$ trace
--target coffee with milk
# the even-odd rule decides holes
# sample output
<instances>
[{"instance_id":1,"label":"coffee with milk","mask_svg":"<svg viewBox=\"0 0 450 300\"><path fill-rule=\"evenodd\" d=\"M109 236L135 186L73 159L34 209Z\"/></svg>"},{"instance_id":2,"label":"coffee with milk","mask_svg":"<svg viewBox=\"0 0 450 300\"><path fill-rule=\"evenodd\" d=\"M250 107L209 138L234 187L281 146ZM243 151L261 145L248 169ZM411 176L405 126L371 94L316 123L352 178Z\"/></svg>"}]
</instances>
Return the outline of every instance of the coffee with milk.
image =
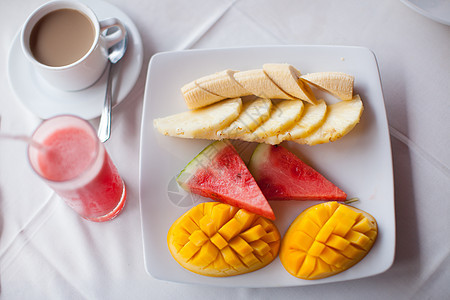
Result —
<instances>
[{"instance_id":1,"label":"coffee with milk","mask_svg":"<svg viewBox=\"0 0 450 300\"><path fill-rule=\"evenodd\" d=\"M89 51L93 44L95 39L95 29L90 19L80 11L72 9L59 9L49 13L43 17L37 22L32 31L30 37L30 49L36 60L43 64L48 66L57 67L69 65L77 61L81 58Z\"/></svg>"}]
</instances>

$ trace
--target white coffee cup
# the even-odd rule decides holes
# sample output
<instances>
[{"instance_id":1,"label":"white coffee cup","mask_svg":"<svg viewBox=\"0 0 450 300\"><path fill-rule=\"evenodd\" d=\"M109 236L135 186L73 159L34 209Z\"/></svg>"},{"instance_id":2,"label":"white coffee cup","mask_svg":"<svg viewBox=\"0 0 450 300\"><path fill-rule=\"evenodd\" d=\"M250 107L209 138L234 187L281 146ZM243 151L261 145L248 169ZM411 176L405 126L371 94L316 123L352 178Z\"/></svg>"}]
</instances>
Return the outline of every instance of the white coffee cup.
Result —
<instances>
[{"instance_id":1,"label":"white coffee cup","mask_svg":"<svg viewBox=\"0 0 450 300\"><path fill-rule=\"evenodd\" d=\"M107 65L108 59L107 57L109 48L122 40L125 36L126 30L123 24L117 18L110 18L105 20L99 21L93 11L88 7L82 3L70 1L53 1L45 4L38 8L29 16L24 25L21 32L21 42L23 51L28 60L35 66L37 72L51 85L59 89L67 91L75 91L84 89L95 83L101 76ZM54 16L56 11L61 12L61 10L73 10L81 13L91 21L93 28L92 42L88 50L74 61L63 65L51 65L38 60L33 53L30 44L30 38L36 25L43 17L47 16L52 12ZM106 34L106 29L116 26L118 30L111 34Z\"/></svg>"}]
</instances>

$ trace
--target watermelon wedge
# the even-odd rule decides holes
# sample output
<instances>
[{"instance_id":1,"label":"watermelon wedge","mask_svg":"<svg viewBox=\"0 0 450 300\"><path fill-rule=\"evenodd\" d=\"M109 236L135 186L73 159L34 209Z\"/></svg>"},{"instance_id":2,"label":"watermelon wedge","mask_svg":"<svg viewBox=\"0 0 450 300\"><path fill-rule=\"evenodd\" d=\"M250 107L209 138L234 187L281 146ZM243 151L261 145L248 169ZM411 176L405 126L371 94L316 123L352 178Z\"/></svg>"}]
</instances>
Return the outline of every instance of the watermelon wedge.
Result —
<instances>
[{"instance_id":1,"label":"watermelon wedge","mask_svg":"<svg viewBox=\"0 0 450 300\"><path fill-rule=\"evenodd\" d=\"M274 221L275 216L267 200L262 193L256 182L243 161L232 144L226 140L214 142L208 146L193 159L181 172L176 179L178 183L184 190L234 206L265 217Z\"/></svg>"},{"instance_id":2,"label":"watermelon wedge","mask_svg":"<svg viewBox=\"0 0 450 300\"><path fill-rule=\"evenodd\" d=\"M270 200L328 200L345 201L348 196L344 192L311 167L306 164L295 155L285 148L281 146L276 146L265 144L259 144L252 155L249 164L249 169L266 198Z\"/></svg>"}]
</instances>

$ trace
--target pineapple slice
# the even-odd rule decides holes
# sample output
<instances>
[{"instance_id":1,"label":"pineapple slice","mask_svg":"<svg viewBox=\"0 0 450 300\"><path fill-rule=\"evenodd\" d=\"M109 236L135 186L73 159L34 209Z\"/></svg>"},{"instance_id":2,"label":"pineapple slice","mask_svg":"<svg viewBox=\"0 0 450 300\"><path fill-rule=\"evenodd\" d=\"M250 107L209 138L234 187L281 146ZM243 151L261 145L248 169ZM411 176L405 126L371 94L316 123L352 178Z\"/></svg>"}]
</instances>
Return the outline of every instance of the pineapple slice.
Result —
<instances>
[{"instance_id":1,"label":"pineapple slice","mask_svg":"<svg viewBox=\"0 0 450 300\"><path fill-rule=\"evenodd\" d=\"M331 276L346 270L362 260L372 247L376 239L378 231L377 223L373 216L359 209L335 202L325 202L311 207L304 211L293 221L283 237L280 253L280 261L287 271L292 275L299 278L308 280L319 279Z\"/></svg>"},{"instance_id":2,"label":"pineapple slice","mask_svg":"<svg viewBox=\"0 0 450 300\"><path fill-rule=\"evenodd\" d=\"M328 112L324 123L316 130L310 134L302 138L293 140L295 142L301 144L314 145L324 143L332 142L340 138L350 132L359 121L363 110L363 105L359 95L355 95L351 101L342 101L328 106Z\"/></svg>"},{"instance_id":3,"label":"pineapple slice","mask_svg":"<svg viewBox=\"0 0 450 300\"><path fill-rule=\"evenodd\" d=\"M166 117L154 119L154 127L161 133L165 135L186 138L198 138L213 139L217 136L217 132L230 124L239 116L242 106L242 100L239 98L235 98L222 101L200 109L188 111Z\"/></svg>"},{"instance_id":4,"label":"pineapple slice","mask_svg":"<svg viewBox=\"0 0 450 300\"><path fill-rule=\"evenodd\" d=\"M318 72L316 73L312 73L300 76L302 77L300 78L315 86L332 94L342 100L352 100L353 96L354 77L350 75L340 72Z\"/></svg>"},{"instance_id":5,"label":"pineapple slice","mask_svg":"<svg viewBox=\"0 0 450 300\"><path fill-rule=\"evenodd\" d=\"M172 224L168 232L167 241L170 253L181 266L190 271L204 276L221 277L237 275L255 271L271 263L277 256L281 241L281 236L275 224L271 221L242 209L237 209L227 204L216 202L208 202L199 204L188 211ZM198 230L186 231L186 223L204 223L200 220L207 220L212 222L211 226L200 226Z\"/></svg>"},{"instance_id":6,"label":"pineapple slice","mask_svg":"<svg viewBox=\"0 0 450 300\"><path fill-rule=\"evenodd\" d=\"M271 109L272 107L272 103L270 99L258 98L258 99L244 103L242 110L238 118L229 126L222 130L218 132L218 136L228 138L232 138L240 134L250 133L269 118Z\"/></svg>"},{"instance_id":7,"label":"pineapple slice","mask_svg":"<svg viewBox=\"0 0 450 300\"><path fill-rule=\"evenodd\" d=\"M287 64L264 64L263 69L269 78L286 93L294 97L308 102L312 104L316 104L316 99L310 87L298 78L302 75L299 71L291 65Z\"/></svg>"},{"instance_id":8,"label":"pineapple slice","mask_svg":"<svg viewBox=\"0 0 450 300\"><path fill-rule=\"evenodd\" d=\"M237 134L237 138L242 140L249 141L262 141L268 137L277 135L281 133L294 125L298 121L301 116L304 106L303 101L299 100L284 100L273 104L272 111L269 118L251 133L246 133L238 135Z\"/></svg>"},{"instance_id":9,"label":"pineapple slice","mask_svg":"<svg viewBox=\"0 0 450 300\"><path fill-rule=\"evenodd\" d=\"M298 139L302 137L306 136L322 125L325 120L327 110L327 106L325 100L319 100L318 104L314 105L307 103L305 104L303 114L298 122L292 127L288 129L280 134L266 138L264 142L269 144L276 145L286 140L291 140Z\"/></svg>"}]
</instances>

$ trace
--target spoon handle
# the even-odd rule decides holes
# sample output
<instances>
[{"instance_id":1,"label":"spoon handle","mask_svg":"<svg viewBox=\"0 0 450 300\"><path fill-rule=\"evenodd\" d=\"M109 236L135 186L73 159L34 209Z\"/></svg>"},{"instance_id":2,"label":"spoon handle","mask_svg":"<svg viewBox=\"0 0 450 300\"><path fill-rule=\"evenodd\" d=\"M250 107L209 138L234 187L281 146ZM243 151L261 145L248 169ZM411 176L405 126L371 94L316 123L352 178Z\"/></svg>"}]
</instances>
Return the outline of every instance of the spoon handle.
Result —
<instances>
[{"instance_id":1,"label":"spoon handle","mask_svg":"<svg viewBox=\"0 0 450 300\"><path fill-rule=\"evenodd\" d=\"M111 121L112 99L111 90L113 64L109 62L109 68L108 75L106 92L104 105L101 116L98 131L98 137L102 143L106 142L110 138L111 132Z\"/></svg>"}]
</instances>

